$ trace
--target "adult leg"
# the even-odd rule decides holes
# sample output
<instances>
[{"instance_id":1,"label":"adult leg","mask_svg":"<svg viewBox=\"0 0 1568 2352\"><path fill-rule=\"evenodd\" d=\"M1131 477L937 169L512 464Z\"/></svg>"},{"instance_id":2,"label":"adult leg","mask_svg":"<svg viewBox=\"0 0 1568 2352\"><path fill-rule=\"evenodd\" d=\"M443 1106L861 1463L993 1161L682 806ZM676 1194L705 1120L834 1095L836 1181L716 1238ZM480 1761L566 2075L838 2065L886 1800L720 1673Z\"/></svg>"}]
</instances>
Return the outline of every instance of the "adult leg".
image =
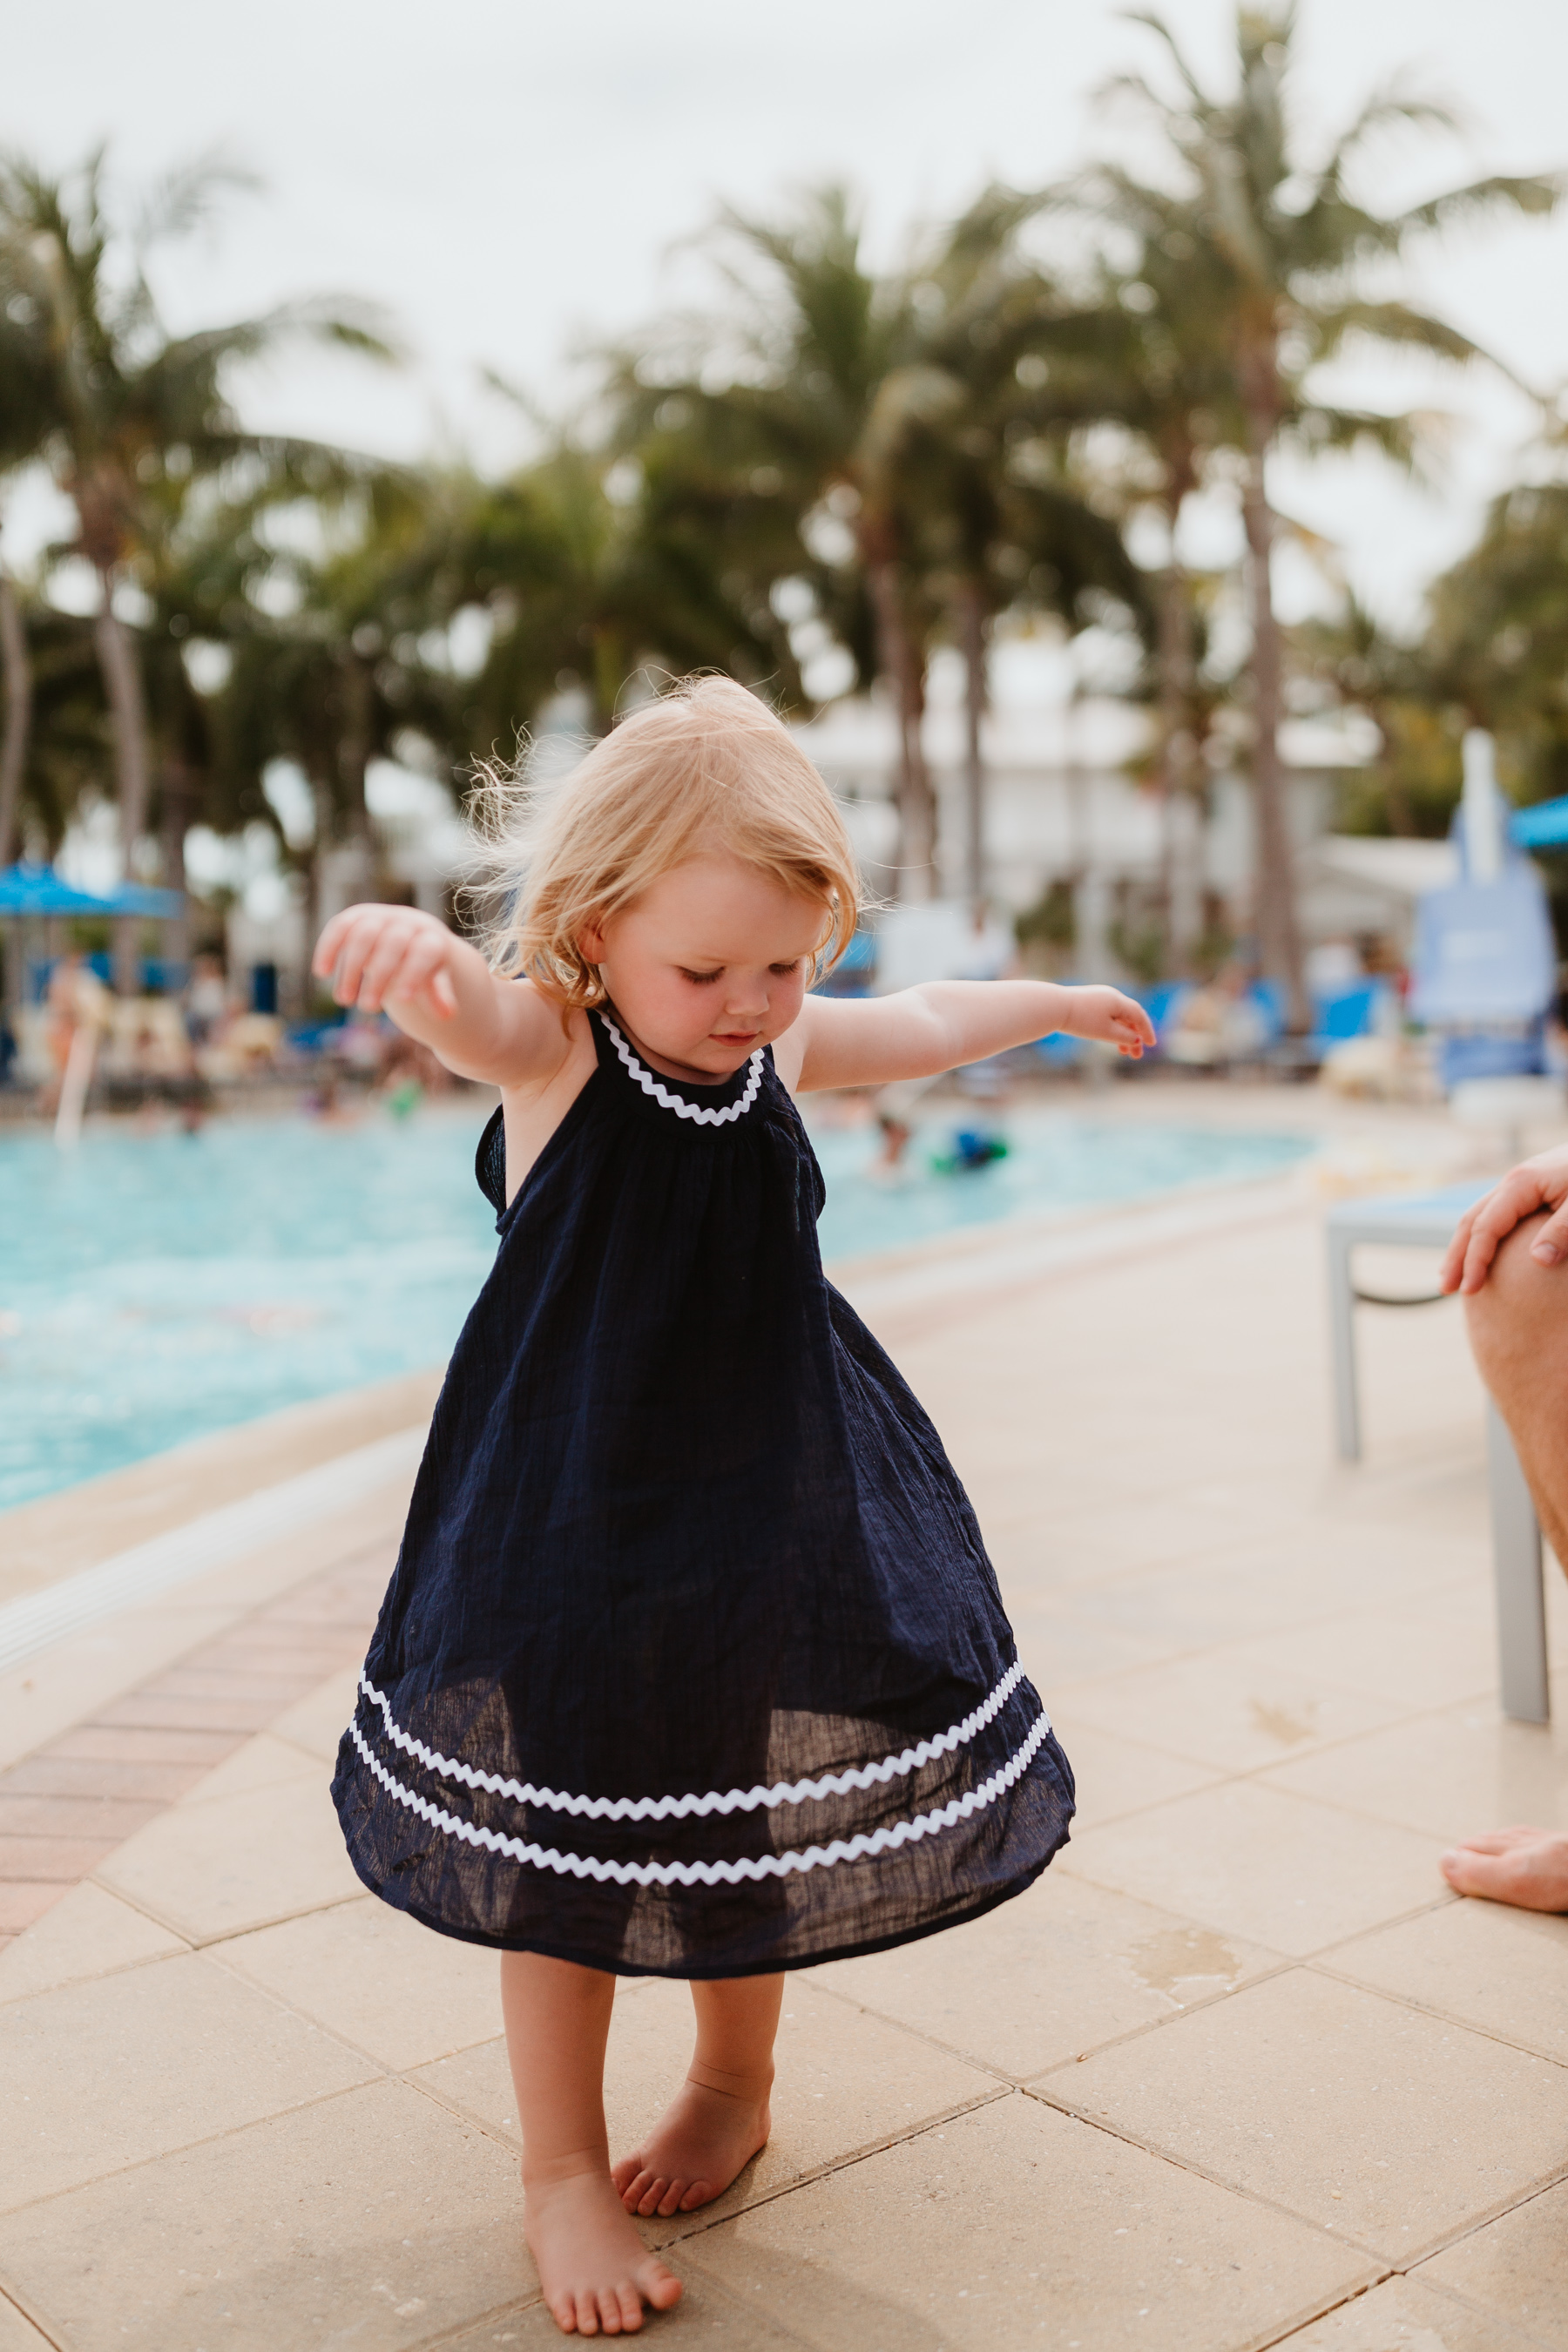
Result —
<instances>
[{"instance_id":1,"label":"adult leg","mask_svg":"<svg viewBox=\"0 0 1568 2352\"><path fill-rule=\"evenodd\" d=\"M1478 1368L1510 1429L1547 1539L1561 1563L1568 1567L1568 1266L1542 1266L1529 1252L1545 1219L1544 1213L1523 1221L1501 1242L1482 1288L1466 1297L1468 1331ZM1568 1911L1568 1834L1521 1826L1468 1839L1440 1858L1444 1875L1462 1893L1548 1912Z\"/></svg>"},{"instance_id":2,"label":"adult leg","mask_svg":"<svg viewBox=\"0 0 1568 2352\"><path fill-rule=\"evenodd\" d=\"M626 2210L648 2217L694 2210L720 2196L766 2142L771 2126L769 2101L773 2077L773 2049L783 1997L783 1974L691 1982L696 2016L697 2042L685 2084L653 2130L635 2151L616 2165L613 2177Z\"/></svg>"},{"instance_id":3,"label":"adult leg","mask_svg":"<svg viewBox=\"0 0 1568 2352\"><path fill-rule=\"evenodd\" d=\"M1568 1266L1543 1267L1530 1255L1531 1244L1546 1220L1544 1213L1523 1220L1500 1245L1483 1286L1465 1299L1470 1343L1479 1372L1510 1428L1547 1539L1561 1563L1568 1567Z\"/></svg>"},{"instance_id":4,"label":"adult leg","mask_svg":"<svg viewBox=\"0 0 1568 2352\"><path fill-rule=\"evenodd\" d=\"M604 2061L616 1982L608 1974L533 1954L508 1952L501 1957L501 1992L509 2054L524 2147L522 2172L526 2199L526 2233L551 2312L563 2332L618 2334L640 2328L644 2300L658 2309L668 2308L680 2295L679 2283L641 2241L611 2181L603 2101Z\"/></svg>"}]
</instances>

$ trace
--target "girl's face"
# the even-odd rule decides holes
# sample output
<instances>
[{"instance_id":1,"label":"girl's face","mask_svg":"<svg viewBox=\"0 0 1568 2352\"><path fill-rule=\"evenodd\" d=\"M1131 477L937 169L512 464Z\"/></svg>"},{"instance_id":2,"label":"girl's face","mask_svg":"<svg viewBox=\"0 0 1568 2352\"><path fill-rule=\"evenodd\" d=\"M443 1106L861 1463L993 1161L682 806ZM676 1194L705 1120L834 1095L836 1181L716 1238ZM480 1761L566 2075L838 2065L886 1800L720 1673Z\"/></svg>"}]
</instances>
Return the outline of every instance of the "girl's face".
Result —
<instances>
[{"instance_id":1,"label":"girl's face","mask_svg":"<svg viewBox=\"0 0 1568 2352\"><path fill-rule=\"evenodd\" d=\"M728 853L692 858L667 872L632 906L580 936L584 953L599 969L610 998L642 1056L665 1075L709 1084L730 1077L756 1048L778 1039L798 1014L826 919L822 904L790 890L772 876Z\"/></svg>"}]
</instances>

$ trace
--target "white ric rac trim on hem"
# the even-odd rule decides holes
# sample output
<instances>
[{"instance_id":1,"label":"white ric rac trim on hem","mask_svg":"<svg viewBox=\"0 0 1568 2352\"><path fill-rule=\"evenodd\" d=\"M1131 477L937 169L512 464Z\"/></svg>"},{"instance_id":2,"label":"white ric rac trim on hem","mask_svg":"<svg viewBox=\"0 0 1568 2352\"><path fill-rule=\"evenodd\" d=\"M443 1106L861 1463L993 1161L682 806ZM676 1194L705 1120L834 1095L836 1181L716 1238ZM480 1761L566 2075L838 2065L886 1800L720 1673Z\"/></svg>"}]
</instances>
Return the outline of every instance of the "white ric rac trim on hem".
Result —
<instances>
[{"instance_id":1,"label":"white ric rac trim on hem","mask_svg":"<svg viewBox=\"0 0 1568 2352\"><path fill-rule=\"evenodd\" d=\"M661 1820L792 1804L866 1790L914 1770L968 1742L998 1714L1025 1674L1020 1661L1010 1669L978 1708L947 1730L883 1760L809 1780L696 1795L615 1800L572 1795L500 1776L445 1757L403 1729L395 1721L386 1696L371 1684L362 1668L359 1689L381 1710L390 1741L439 1775L521 1802L589 1818L619 1821Z\"/></svg>"},{"instance_id":2,"label":"white ric rac trim on hem","mask_svg":"<svg viewBox=\"0 0 1568 2352\"><path fill-rule=\"evenodd\" d=\"M762 1084L764 1055L760 1048L749 1057L749 1077L742 1096L735 1102L722 1108L700 1108L668 1091L636 1057L614 1023L601 1013L605 1029L626 1069L646 1093L660 1106L698 1125L720 1126L736 1121L751 1108Z\"/></svg>"},{"instance_id":3,"label":"white ric rac trim on hem","mask_svg":"<svg viewBox=\"0 0 1568 2352\"><path fill-rule=\"evenodd\" d=\"M777 1877L882 1853L949 1827L989 1805L1021 1777L1050 1728L1043 1710L1020 1748L989 1780L938 1810L826 1845L731 1861L658 1864L623 1863L564 1853L464 1822L425 1800L398 1781L373 1755L354 1723L350 1733L364 1762L394 1798L425 1822L464 1842L563 1875L640 1885L709 1885Z\"/></svg>"}]
</instances>

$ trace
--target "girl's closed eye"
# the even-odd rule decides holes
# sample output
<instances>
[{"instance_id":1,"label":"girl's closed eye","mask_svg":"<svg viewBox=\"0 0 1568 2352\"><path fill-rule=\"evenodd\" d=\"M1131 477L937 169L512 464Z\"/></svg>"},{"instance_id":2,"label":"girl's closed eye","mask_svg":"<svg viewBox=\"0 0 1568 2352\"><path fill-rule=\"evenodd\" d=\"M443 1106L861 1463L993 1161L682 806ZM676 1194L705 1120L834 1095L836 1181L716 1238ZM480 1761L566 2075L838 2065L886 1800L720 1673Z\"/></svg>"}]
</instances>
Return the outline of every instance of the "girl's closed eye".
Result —
<instances>
[{"instance_id":1,"label":"girl's closed eye","mask_svg":"<svg viewBox=\"0 0 1568 2352\"><path fill-rule=\"evenodd\" d=\"M721 976L724 967L719 967L708 971L700 971L685 968L678 968L682 978L695 985L703 986L710 985Z\"/></svg>"}]
</instances>

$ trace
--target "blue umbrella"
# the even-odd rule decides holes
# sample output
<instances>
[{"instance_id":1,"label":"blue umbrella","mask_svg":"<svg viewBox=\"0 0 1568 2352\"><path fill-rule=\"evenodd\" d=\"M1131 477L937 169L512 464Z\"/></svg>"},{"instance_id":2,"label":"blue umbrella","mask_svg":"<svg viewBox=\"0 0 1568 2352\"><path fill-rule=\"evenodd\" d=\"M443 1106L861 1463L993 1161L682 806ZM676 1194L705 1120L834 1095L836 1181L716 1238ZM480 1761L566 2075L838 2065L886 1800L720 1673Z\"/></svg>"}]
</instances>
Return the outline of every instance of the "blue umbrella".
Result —
<instances>
[{"instance_id":1,"label":"blue umbrella","mask_svg":"<svg viewBox=\"0 0 1568 2352\"><path fill-rule=\"evenodd\" d=\"M1526 849L1568 845L1568 795L1521 809L1512 814L1510 820L1510 835L1514 843Z\"/></svg>"},{"instance_id":2,"label":"blue umbrella","mask_svg":"<svg viewBox=\"0 0 1568 2352\"><path fill-rule=\"evenodd\" d=\"M118 911L112 902L77 889L61 879L52 866L18 863L0 872L0 917L9 916L109 915Z\"/></svg>"},{"instance_id":3,"label":"blue umbrella","mask_svg":"<svg viewBox=\"0 0 1568 2352\"><path fill-rule=\"evenodd\" d=\"M109 910L117 915L159 919L175 919L184 912L184 894L176 890L128 882L116 888L106 902Z\"/></svg>"}]
</instances>

